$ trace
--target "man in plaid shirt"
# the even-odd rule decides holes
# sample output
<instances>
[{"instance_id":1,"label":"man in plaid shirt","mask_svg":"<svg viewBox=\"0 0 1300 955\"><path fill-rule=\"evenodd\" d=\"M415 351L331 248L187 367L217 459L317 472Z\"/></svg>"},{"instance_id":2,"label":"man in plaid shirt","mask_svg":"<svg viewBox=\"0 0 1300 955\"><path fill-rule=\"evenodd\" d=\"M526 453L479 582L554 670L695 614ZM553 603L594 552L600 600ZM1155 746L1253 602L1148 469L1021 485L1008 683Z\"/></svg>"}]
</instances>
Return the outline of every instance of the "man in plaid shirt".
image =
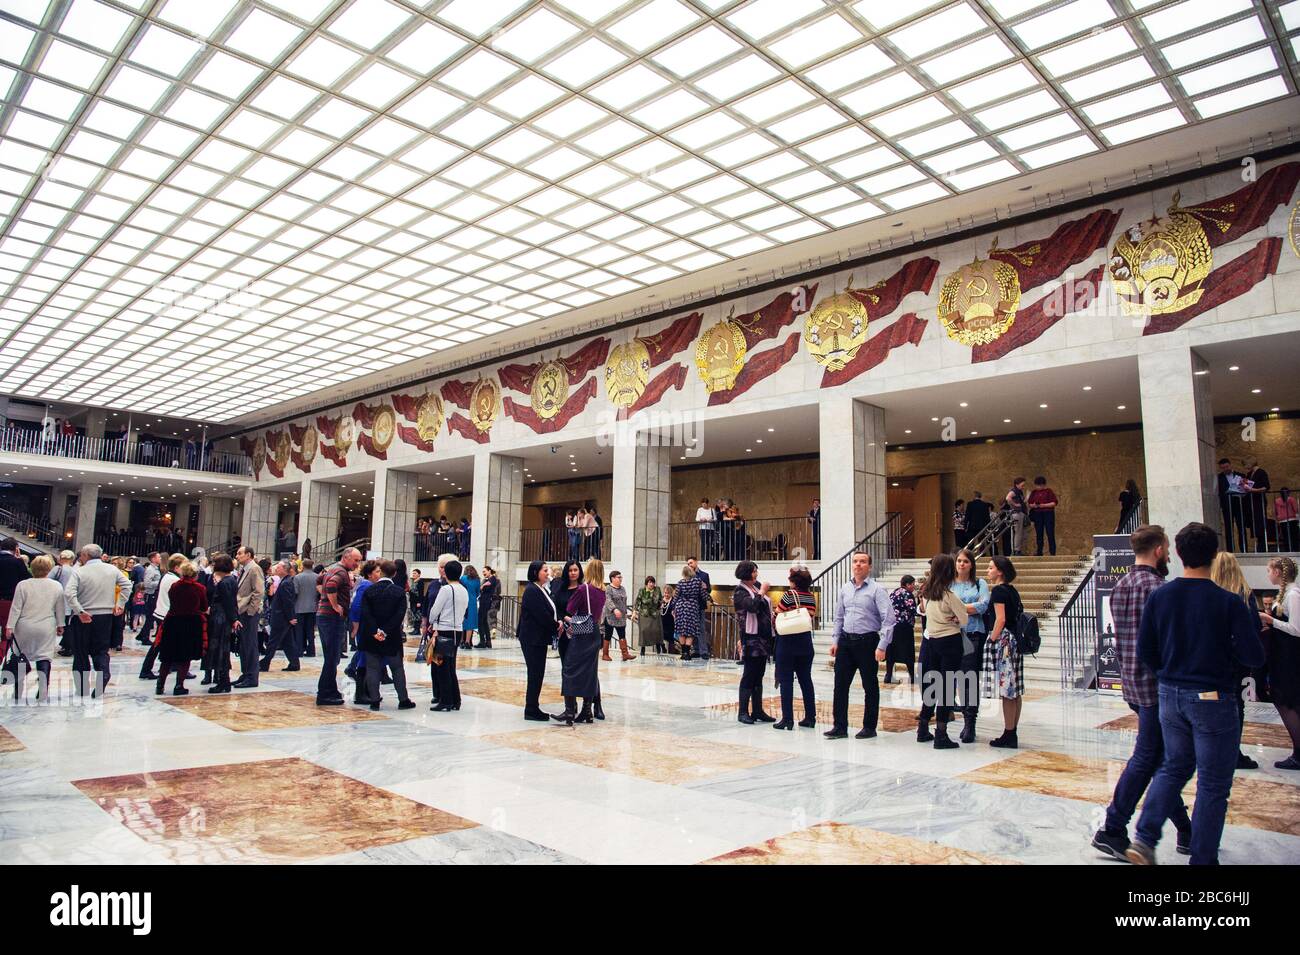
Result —
<instances>
[{"instance_id":1,"label":"man in plaid shirt","mask_svg":"<svg viewBox=\"0 0 1300 955\"><path fill-rule=\"evenodd\" d=\"M1138 727L1134 750L1115 788L1111 804L1107 808L1104 828L1097 831L1091 844L1101 852L1124 861L1129 842L1127 826L1162 761L1164 749L1158 706L1157 678L1138 660L1138 637L1142 615L1148 599L1163 583L1168 571L1169 540L1161 526L1144 524L1131 535L1131 544L1135 557L1133 569L1117 582L1109 600L1120 664L1123 698L1137 715ZM1177 850L1186 855L1190 848L1191 824L1185 805L1181 804L1171 818L1177 831Z\"/></svg>"}]
</instances>

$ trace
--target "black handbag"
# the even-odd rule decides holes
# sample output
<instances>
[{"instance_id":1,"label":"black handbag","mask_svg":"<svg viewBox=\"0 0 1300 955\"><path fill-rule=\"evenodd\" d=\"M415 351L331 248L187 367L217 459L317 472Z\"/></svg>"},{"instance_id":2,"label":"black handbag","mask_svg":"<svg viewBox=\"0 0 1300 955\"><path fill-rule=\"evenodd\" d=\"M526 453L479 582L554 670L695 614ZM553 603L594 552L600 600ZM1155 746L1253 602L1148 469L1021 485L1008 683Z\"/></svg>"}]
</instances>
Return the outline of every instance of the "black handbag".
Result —
<instances>
[{"instance_id":1,"label":"black handbag","mask_svg":"<svg viewBox=\"0 0 1300 955\"><path fill-rule=\"evenodd\" d=\"M15 687L20 677L24 678L31 669L30 662L21 649L15 637L9 639L3 664L0 669L12 675ZM20 675L19 668L21 664L22 670Z\"/></svg>"},{"instance_id":2,"label":"black handbag","mask_svg":"<svg viewBox=\"0 0 1300 955\"><path fill-rule=\"evenodd\" d=\"M587 613L573 616L570 620L568 630L570 637L587 636L595 635L597 627L596 622L591 612L590 601L590 589L585 591L587 603Z\"/></svg>"}]
</instances>

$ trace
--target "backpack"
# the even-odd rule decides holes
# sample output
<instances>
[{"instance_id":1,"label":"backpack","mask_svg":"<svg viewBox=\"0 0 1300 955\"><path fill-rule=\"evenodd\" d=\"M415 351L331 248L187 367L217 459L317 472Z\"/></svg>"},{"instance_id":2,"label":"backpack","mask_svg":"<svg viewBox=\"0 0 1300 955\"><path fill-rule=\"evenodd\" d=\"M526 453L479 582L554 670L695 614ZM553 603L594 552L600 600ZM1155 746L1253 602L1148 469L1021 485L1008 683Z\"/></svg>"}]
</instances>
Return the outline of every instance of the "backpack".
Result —
<instances>
[{"instance_id":1,"label":"backpack","mask_svg":"<svg viewBox=\"0 0 1300 955\"><path fill-rule=\"evenodd\" d=\"M1027 654L1035 654L1041 649L1041 639L1037 617L1022 610L1017 621L1016 636L1017 647L1022 655Z\"/></svg>"}]
</instances>

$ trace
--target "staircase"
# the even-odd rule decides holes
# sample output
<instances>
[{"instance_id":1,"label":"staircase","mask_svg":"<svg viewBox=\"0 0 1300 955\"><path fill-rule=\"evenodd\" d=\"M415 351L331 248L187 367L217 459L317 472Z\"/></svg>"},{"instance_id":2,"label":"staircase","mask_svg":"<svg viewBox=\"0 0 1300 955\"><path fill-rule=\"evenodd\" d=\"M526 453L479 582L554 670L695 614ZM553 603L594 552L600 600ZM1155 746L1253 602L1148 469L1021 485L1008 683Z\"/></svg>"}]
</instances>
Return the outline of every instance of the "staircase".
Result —
<instances>
[{"instance_id":1,"label":"staircase","mask_svg":"<svg viewBox=\"0 0 1300 955\"><path fill-rule=\"evenodd\" d=\"M46 522L32 516L5 508L0 508L0 538L11 537L17 541L20 548L30 556L42 555L57 556L60 542L58 529Z\"/></svg>"},{"instance_id":2,"label":"staircase","mask_svg":"<svg viewBox=\"0 0 1300 955\"><path fill-rule=\"evenodd\" d=\"M1085 576L1093 563L1091 555L1053 557L1017 557L1012 559L1018 573L1014 585L1019 593L1027 611L1038 618L1042 645L1039 654L1026 657L1024 665L1027 686L1056 691L1061 687L1061 648L1057 613ZM928 572L928 559L904 558L892 562L886 572L878 580L891 591L896 588L901 577L908 574L919 580ZM828 658L833 629L828 619L827 625L814 632L814 646L823 660ZM981 558L976 562L981 572L988 562ZM920 626L915 629L920 640Z\"/></svg>"}]
</instances>

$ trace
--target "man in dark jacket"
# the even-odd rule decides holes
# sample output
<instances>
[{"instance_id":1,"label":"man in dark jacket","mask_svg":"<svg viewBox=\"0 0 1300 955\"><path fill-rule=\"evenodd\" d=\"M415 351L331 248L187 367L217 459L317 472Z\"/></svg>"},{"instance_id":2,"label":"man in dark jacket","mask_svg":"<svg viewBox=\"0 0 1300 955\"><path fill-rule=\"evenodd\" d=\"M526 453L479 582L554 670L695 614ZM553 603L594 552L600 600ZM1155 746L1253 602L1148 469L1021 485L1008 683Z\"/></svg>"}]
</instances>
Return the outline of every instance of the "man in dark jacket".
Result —
<instances>
[{"instance_id":1,"label":"man in dark jacket","mask_svg":"<svg viewBox=\"0 0 1300 955\"><path fill-rule=\"evenodd\" d=\"M286 671L299 671L300 639L297 630L297 598L296 581L288 561L283 560L276 563L271 571L278 580L278 584L271 598L269 615L270 633L265 654L259 662L259 670L264 672L269 670L271 662L278 650L283 650L289 661Z\"/></svg>"},{"instance_id":2,"label":"man in dark jacket","mask_svg":"<svg viewBox=\"0 0 1300 955\"><path fill-rule=\"evenodd\" d=\"M385 560L379 563L381 578L365 590L361 598L360 619L357 637L359 650L365 652L365 679L366 693L371 710L379 710L381 706L381 677L386 666L392 676L392 681L399 698L398 709L412 709L415 705L408 697L404 667L404 623L407 606L407 594L392 581L397 569L395 561Z\"/></svg>"},{"instance_id":3,"label":"man in dark jacket","mask_svg":"<svg viewBox=\"0 0 1300 955\"><path fill-rule=\"evenodd\" d=\"M966 506L968 540L973 540L987 527L991 520L992 506L982 499L982 492L976 490L973 494L973 498Z\"/></svg>"},{"instance_id":4,"label":"man in dark jacket","mask_svg":"<svg viewBox=\"0 0 1300 955\"><path fill-rule=\"evenodd\" d=\"M17 540L11 537L7 537L0 541L0 631L7 625L10 609L18 583L30 577L27 566L19 556L19 546Z\"/></svg>"}]
</instances>

